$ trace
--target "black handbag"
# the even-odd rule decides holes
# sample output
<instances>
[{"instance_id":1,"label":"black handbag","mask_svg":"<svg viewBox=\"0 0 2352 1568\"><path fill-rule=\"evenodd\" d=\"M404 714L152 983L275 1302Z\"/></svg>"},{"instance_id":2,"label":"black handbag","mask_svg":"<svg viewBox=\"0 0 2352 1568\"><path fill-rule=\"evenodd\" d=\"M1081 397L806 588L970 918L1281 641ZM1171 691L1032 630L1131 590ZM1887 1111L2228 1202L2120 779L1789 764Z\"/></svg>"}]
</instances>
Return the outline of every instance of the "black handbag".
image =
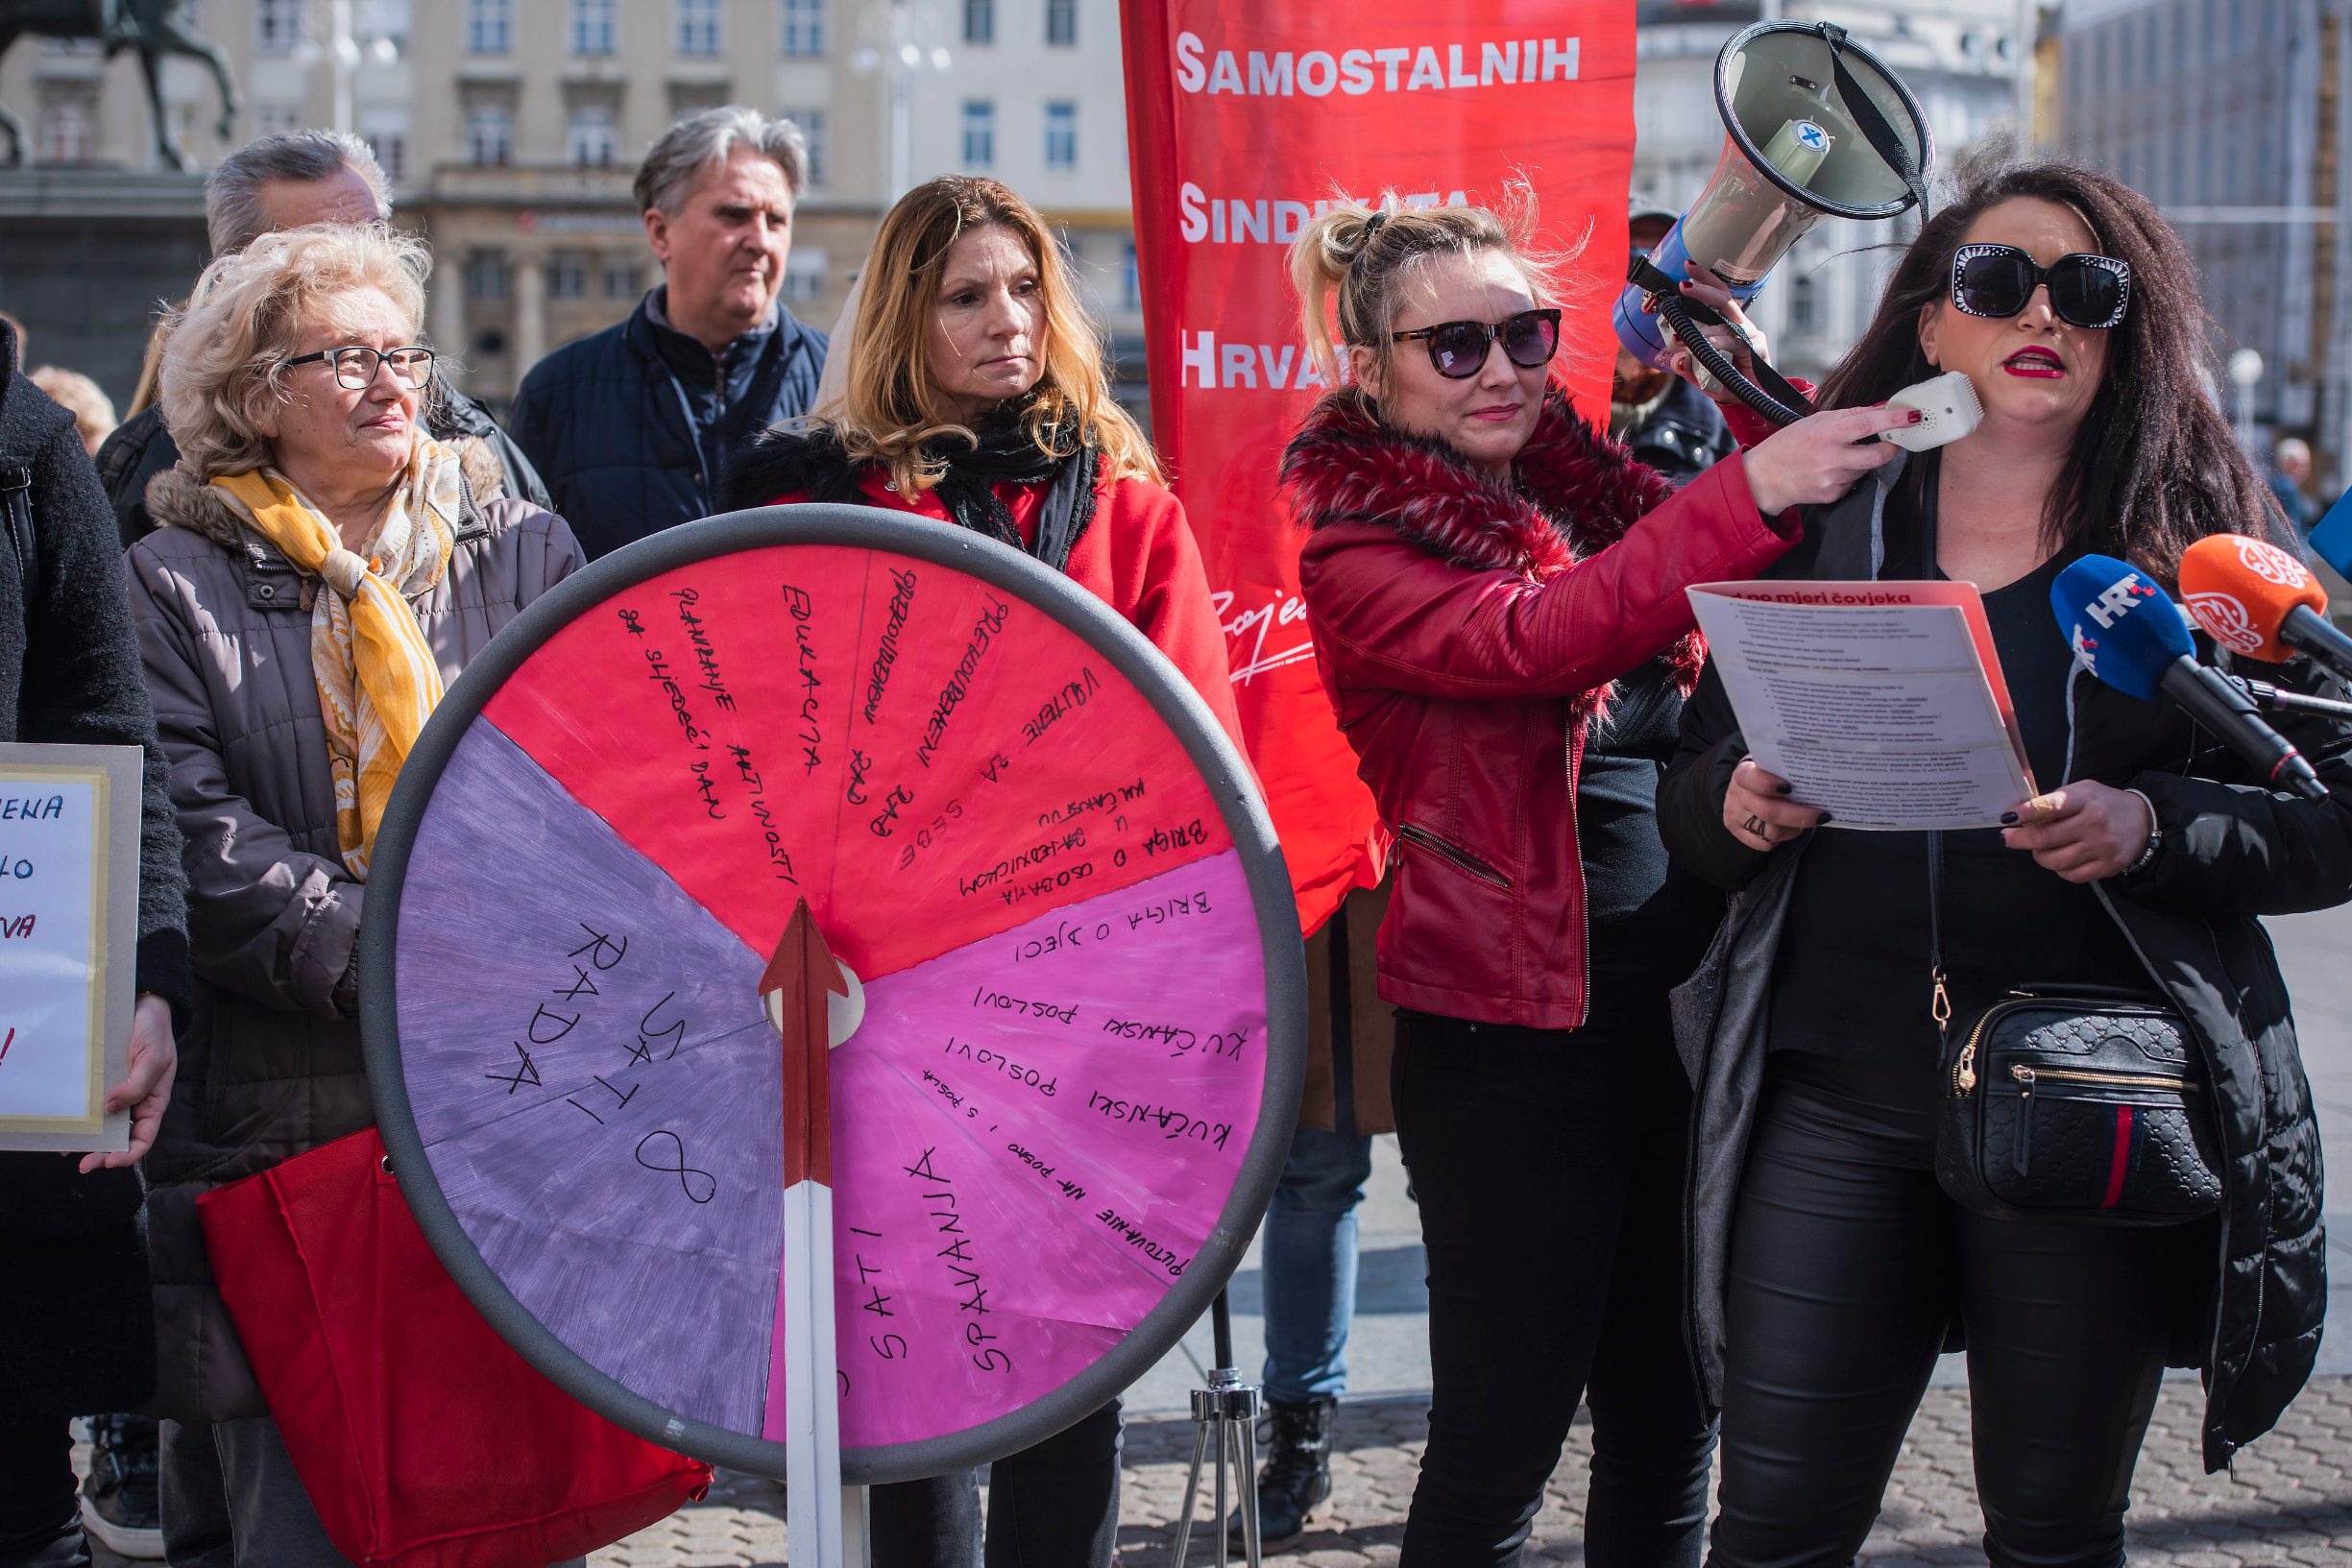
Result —
<instances>
[{"instance_id":1,"label":"black handbag","mask_svg":"<svg viewBox=\"0 0 2352 1568\"><path fill-rule=\"evenodd\" d=\"M2183 1014L2166 999L2123 989L2078 984L2021 986L1964 1020L1952 1019L1941 958L1942 834L1929 834L1930 954L1942 1061L1935 1168L1942 1190L1966 1209L1995 1218L2043 1218L2111 1224L2175 1224L2217 1211L2223 1195L2216 1116L2196 1046Z\"/></svg>"}]
</instances>

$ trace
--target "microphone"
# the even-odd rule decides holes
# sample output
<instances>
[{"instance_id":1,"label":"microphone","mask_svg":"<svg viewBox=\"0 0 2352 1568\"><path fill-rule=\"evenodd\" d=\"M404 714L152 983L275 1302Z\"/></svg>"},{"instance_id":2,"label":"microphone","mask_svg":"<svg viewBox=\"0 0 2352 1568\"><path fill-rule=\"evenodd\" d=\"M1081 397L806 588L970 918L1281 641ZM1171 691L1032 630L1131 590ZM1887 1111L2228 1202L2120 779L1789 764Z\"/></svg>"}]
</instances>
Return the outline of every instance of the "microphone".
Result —
<instances>
[{"instance_id":1,"label":"microphone","mask_svg":"<svg viewBox=\"0 0 2352 1568\"><path fill-rule=\"evenodd\" d=\"M2238 654L2271 663L2283 663L2298 652L2308 654L2340 677L2352 681L2352 639L2326 619L2327 593L2294 555L2262 541L2236 535L2218 535L2196 541L2183 553L2178 576L2188 612L2218 643Z\"/></svg>"},{"instance_id":2,"label":"microphone","mask_svg":"<svg viewBox=\"0 0 2352 1568\"><path fill-rule=\"evenodd\" d=\"M2293 745L2260 718L2250 697L2219 673L2196 662L2187 625L2169 594L2130 565L2111 557L2088 555L2067 567L2051 589L2052 607L2079 664L2103 683L2147 702L2160 693L2236 751L2271 787L2289 789L2316 802L2329 798L2314 768Z\"/></svg>"}]
</instances>

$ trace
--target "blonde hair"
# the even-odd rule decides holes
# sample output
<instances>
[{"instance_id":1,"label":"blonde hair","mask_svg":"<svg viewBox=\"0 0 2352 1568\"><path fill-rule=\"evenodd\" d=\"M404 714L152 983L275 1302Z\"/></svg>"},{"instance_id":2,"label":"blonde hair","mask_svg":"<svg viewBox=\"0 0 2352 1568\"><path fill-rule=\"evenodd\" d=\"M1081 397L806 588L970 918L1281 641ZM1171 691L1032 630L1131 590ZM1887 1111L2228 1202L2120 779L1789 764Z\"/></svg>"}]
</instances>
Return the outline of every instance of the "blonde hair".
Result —
<instances>
[{"instance_id":1,"label":"blonde hair","mask_svg":"<svg viewBox=\"0 0 2352 1568\"><path fill-rule=\"evenodd\" d=\"M422 241L372 225L323 224L260 235L242 251L218 257L204 271L186 305L170 323L159 376L162 414L186 464L199 480L255 470L271 459L271 442L259 431L258 419L269 402L288 400L286 361L304 332L319 325L338 323L347 298L361 288L378 289L407 318L412 330L421 326L430 253Z\"/></svg>"},{"instance_id":2,"label":"blonde hair","mask_svg":"<svg viewBox=\"0 0 2352 1568\"><path fill-rule=\"evenodd\" d=\"M1045 320L1039 379L1029 395L1023 422L1031 438L1056 455L1069 455L1081 441L1097 446L1103 482L1134 476L1158 482L1163 475L1148 441L1111 396L1099 337L1083 313L1060 248L1034 208L1007 187L986 178L947 176L915 187L897 203L882 222L862 272L846 379L839 398L819 410L812 423L833 430L851 459L885 465L902 495L935 487L946 471L946 459L932 448L943 437L978 444L974 431L955 418L930 369L930 331L950 251L958 235L989 227L1006 227L1023 241L1036 269Z\"/></svg>"},{"instance_id":3,"label":"blonde hair","mask_svg":"<svg viewBox=\"0 0 2352 1568\"><path fill-rule=\"evenodd\" d=\"M40 366L27 373L27 378L57 403L74 416L77 431L86 450L92 457L117 423L112 402L94 380L83 374L55 366Z\"/></svg>"},{"instance_id":4,"label":"blonde hair","mask_svg":"<svg viewBox=\"0 0 2352 1568\"><path fill-rule=\"evenodd\" d=\"M1560 304L1562 271L1583 249L1583 241L1564 253L1547 255L1535 248L1536 205L1532 186L1516 179L1505 186L1503 207L1408 205L1394 189L1383 191L1374 206L1342 197L1312 220L1290 248L1292 281L1300 301L1305 340L1318 371L1334 388L1341 385L1347 370L1341 362L1345 349L1366 346L1385 372L1391 357L1390 333L1402 306L1404 288L1412 273L1433 256L1499 253L1511 259L1525 276L1538 305Z\"/></svg>"}]
</instances>

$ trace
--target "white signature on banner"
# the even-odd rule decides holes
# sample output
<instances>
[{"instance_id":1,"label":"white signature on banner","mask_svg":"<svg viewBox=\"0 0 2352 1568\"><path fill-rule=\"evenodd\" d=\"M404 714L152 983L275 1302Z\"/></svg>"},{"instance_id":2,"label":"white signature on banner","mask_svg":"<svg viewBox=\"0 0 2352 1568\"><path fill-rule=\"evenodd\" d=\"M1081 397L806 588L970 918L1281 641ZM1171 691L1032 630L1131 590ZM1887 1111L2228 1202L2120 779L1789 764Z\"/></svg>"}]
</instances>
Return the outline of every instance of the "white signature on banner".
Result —
<instances>
[{"instance_id":1,"label":"white signature on banner","mask_svg":"<svg viewBox=\"0 0 2352 1568\"><path fill-rule=\"evenodd\" d=\"M1303 625L1307 614L1301 597L1287 593L1232 615L1236 594L1235 591L1213 591L1214 607L1227 639L1233 684L1248 685L1255 676L1313 658L1314 645ZM1270 637L1279 628L1298 626L1296 641L1281 641L1272 652L1267 649Z\"/></svg>"}]
</instances>

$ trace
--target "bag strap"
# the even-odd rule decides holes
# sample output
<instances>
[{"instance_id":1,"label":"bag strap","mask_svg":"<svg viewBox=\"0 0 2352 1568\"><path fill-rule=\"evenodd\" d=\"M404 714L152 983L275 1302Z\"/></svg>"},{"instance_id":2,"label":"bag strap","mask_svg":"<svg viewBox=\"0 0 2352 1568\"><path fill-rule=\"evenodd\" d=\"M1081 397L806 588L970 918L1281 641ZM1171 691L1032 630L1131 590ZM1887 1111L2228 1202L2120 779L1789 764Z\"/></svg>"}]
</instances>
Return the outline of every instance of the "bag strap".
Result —
<instances>
[{"instance_id":1,"label":"bag strap","mask_svg":"<svg viewBox=\"0 0 2352 1568\"><path fill-rule=\"evenodd\" d=\"M1952 1008L1944 960L1941 909L1944 861L1944 835L1940 830L1928 831L1927 858L1931 993L1930 1009L1941 1040L1948 1036ZM1922 464L1920 516L1921 518L1922 576L1932 576L1938 571L1937 553L1940 463Z\"/></svg>"},{"instance_id":2,"label":"bag strap","mask_svg":"<svg viewBox=\"0 0 2352 1568\"><path fill-rule=\"evenodd\" d=\"M1824 29L1823 36L1830 50L1835 86L1852 119L1874 152L1899 175L1915 201L1923 227L1930 216L1928 197L1920 170L1903 142L1876 103L1845 62L1846 30L1834 26Z\"/></svg>"},{"instance_id":3,"label":"bag strap","mask_svg":"<svg viewBox=\"0 0 2352 1568\"><path fill-rule=\"evenodd\" d=\"M29 467L0 468L0 509L9 542L17 562L24 614L28 616L38 595L39 570L30 500L32 472Z\"/></svg>"}]
</instances>

